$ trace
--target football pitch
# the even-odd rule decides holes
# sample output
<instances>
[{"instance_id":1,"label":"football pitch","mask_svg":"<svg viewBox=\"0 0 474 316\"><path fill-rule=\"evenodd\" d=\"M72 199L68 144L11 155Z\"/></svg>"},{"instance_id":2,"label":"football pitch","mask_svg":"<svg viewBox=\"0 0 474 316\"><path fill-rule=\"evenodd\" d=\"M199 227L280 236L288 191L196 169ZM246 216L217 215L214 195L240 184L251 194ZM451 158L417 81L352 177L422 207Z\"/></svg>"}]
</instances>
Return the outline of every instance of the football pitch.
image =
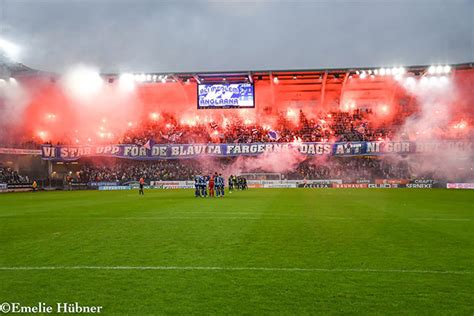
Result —
<instances>
[{"instance_id":1,"label":"football pitch","mask_svg":"<svg viewBox=\"0 0 474 316\"><path fill-rule=\"evenodd\" d=\"M143 197L136 191L91 191L0 194L0 302L16 302L28 306L43 302L51 306L59 302L77 303L87 306L103 306L102 314L260 314L265 313L296 314L334 313L369 314L449 314L474 315L474 191L387 189L251 189L212 199L194 198L192 190L148 190Z\"/></svg>"}]
</instances>

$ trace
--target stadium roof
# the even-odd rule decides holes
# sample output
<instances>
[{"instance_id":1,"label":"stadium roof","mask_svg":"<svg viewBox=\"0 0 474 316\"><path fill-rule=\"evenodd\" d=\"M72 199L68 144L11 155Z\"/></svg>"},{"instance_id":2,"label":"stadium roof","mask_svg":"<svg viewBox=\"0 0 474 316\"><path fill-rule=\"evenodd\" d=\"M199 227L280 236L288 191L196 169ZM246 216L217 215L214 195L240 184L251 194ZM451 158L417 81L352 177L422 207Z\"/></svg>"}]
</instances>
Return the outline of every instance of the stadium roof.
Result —
<instances>
[{"instance_id":1,"label":"stadium roof","mask_svg":"<svg viewBox=\"0 0 474 316\"><path fill-rule=\"evenodd\" d=\"M394 78L392 72L399 71L406 75L414 77L421 77L429 74L430 65L416 65L414 66L381 68L368 67L350 68L300 69L262 70L211 72L185 72L165 73L159 72L137 73L131 74L139 81L146 83L171 83L175 82L184 85L190 83L221 83L262 82L278 87L277 93L288 100L317 100L322 104L332 98L341 99L347 93L354 97L366 99L366 101L391 98L386 91L396 91L396 85L392 84L394 80L386 80L390 77ZM33 69L18 63L3 63L2 67L8 67L11 76L48 76L55 79L60 75ZM455 71L473 69L474 63L464 63L446 66ZM121 73L102 73L102 77L111 83L119 79ZM346 85L349 79L354 78L367 78L367 80L359 80L357 85ZM380 71L387 72L387 75L380 75Z\"/></svg>"},{"instance_id":2,"label":"stadium roof","mask_svg":"<svg viewBox=\"0 0 474 316\"><path fill-rule=\"evenodd\" d=\"M213 81L218 80L222 81L224 78L232 80L261 80L268 79L272 76L277 76L279 75L283 77L288 76L292 78L294 75L309 76L314 76L323 74L327 74L331 76L350 74L354 74L358 71L365 71L379 69L384 67L356 67L354 68L331 68L309 69L290 69L268 70L241 70L231 71L191 72L140 72L136 74L141 74L163 76L167 76L171 78L184 80L188 79L195 80L201 78L205 80ZM57 75L55 73L34 69L20 63L6 61L5 59L0 60L0 65L8 67L12 75L31 74ZM406 71L416 74L423 74L432 65L416 65L412 66L404 66ZM450 64L452 69L470 69L474 68L474 62L468 62L470 63ZM103 73L103 77L118 77L122 73ZM390 69L394 67L393 66L384 68Z\"/></svg>"}]
</instances>

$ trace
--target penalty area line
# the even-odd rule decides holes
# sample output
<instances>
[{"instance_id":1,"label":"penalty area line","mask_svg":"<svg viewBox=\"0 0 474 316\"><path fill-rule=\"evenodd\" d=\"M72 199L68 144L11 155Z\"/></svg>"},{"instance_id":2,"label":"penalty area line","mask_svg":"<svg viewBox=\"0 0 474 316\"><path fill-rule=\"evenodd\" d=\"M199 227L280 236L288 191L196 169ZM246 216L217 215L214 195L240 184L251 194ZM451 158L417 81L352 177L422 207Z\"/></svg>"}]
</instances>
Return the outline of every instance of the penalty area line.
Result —
<instances>
[{"instance_id":1,"label":"penalty area line","mask_svg":"<svg viewBox=\"0 0 474 316\"><path fill-rule=\"evenodd\" d=\"M15 266L11 267L0 267L0 271L37 270L129 270L131 271L136 270L189 271L258 271L281 272L323 272L332 273L336 272L345 273L397 273L420 274L445 274L468 275L474 274L474 271L452 270L427 270L405 269L372 269L344 268L310 268L260 267L232 267L202 266L35 266Z\"/></svg>"}]
</instances>

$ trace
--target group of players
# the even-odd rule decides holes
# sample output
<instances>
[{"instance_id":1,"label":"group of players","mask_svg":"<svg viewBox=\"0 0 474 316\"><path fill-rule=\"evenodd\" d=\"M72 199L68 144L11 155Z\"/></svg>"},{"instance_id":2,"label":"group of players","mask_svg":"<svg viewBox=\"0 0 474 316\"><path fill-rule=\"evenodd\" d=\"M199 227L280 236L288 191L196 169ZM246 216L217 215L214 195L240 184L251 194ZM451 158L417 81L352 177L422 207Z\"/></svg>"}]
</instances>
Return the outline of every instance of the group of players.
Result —
<instances>
[{"instance_id":1,"label":"group of players","mask_svg":"<svg viewBox=\"0 0 474 316\"><path fill-rule=\"evenodd\" d=\"M234 188L240 190L244 190L248 188L247 185L247 181L245 177L241 176L237 176L231 175L229 178L229 191L232 192Z\"/></svg>"},{"instance_id":2,"label":"group of players","mask_svg":"<svg viewBox=\"0 0 474 316\"><path fill-rule=\"evenodd\" d=\"M216 172L214 175L208 176L197 175L194 177L195 193L195 197L225 197L225 181L224 177ZM238 176L230 175L228 179L229 194L235 189L233 188L243 190L247 189L247 182L245 178Z\"/></svg>"},{"instance_id":3,"label":"group of players","mask_svg":"<svg viewBox=\"0 0 474 316\"><path fill-rule=\"evenodd\" d=\"M225 193L224 187L225 183L224 177L216 172L214 175L208 176L197 175L194 177L195 187L195 197L208 197L208 188L209 190L209 197L224 197Z\"/></svg>"}]
</instances>

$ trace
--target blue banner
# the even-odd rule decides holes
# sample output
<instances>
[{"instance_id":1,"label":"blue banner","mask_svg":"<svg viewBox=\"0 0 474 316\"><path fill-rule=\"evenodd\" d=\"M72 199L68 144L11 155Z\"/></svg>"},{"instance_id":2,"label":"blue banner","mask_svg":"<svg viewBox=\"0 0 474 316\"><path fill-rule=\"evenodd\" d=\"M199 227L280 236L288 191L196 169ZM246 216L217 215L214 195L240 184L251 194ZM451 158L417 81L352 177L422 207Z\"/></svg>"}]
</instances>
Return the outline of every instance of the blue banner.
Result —
<instances>
[{"instance_id":1,"label":"blue banner","mask_svg":"<svg viewBox=\"0 0 474 316\"><path fill-rule=\"evenodd\" d=\"M453 141L449 142L425 143L405 141L398 141L384 142L378 141L376 142L348 142L326 143L305 142L293 143L246 143L224 144L158 144L141 146L132 144L83 146L59 146L43 145L41 150L43 159L59 161L73 161L83 157L111 157L144 160L178 159L203 157L208 156L222 157L243 156L253 156L276 153L293 152L310 156L359 156L374 155L432 153L447 151L454 151L458 154L474 152L474 142Z\"/></svg>"}]
</instances>

